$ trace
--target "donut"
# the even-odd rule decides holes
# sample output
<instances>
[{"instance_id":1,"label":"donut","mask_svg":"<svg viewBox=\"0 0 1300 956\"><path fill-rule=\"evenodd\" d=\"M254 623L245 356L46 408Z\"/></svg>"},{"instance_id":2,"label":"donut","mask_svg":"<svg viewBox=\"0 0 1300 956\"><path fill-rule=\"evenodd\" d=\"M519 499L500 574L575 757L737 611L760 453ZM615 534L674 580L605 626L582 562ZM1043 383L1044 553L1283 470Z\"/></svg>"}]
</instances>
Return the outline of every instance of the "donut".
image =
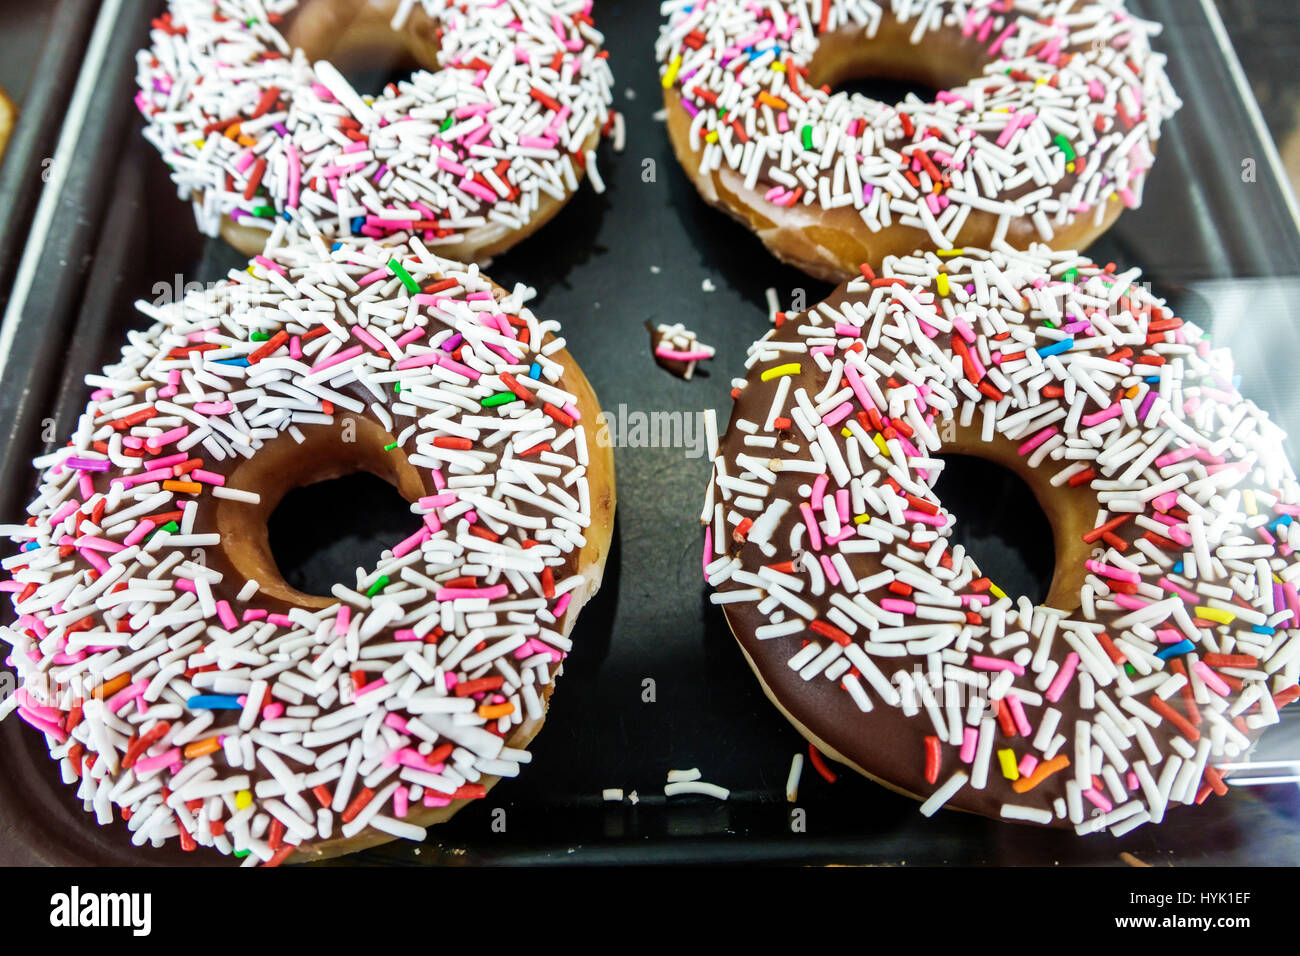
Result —
<instances>
[{"instance_id":1,"label":"donut","mask_svg":"<svg viewBox=\"0 0 1300 956\"><path fill-rule=\"evenodd\" d=\"M657 46L669 134L677 158L703 198L748 226L775 256L813 275L837 283L857 275L857 265L924 248L993 247L1004 241L1020 249L1037 240L1059 249L1081 249L1112 225L1123 209L1139 205L1162 123L1180 106L1165 73L1165 58L1149 46L1160 26L1131 16L1120 1L905 0L887 4L864 0L707 0L668 0ZM913 94L894 106L832 88L858 77L894 78L942 90L928 103Z\"/></svg>"},{"instance_id":2,"label":"donut","mask_svg":"<svg viewBox=\"0 0 1300 956\"><path fill-rule=\"evenodd\" d=\"M526 747L541 727L578 612L598 588L609 548L615 497L611 452L587 440L597 401L553 321L541 321L525 306L526 286L507 293L477 269L437 257L415 237L394 246L359 237L327 244L316 236L294 238L213 287L161 308L140 304L155 324L131 335L118 363L86 378L94 390L69 442L37 460L40 482L25 523L3 528L20 548L4 565L16 619L1 631L21 687L0 705L44 733L52 756L101 824L121 815L139 846L174 839L267 863L328 857L402 837L416 840L529 761ZM360 470L388 479L411 504L411 533L325 596L299 593L279 573L268 542L267 517L288 489Z\"/></svg>"},{"instance_id":3,"label":"donut","mask_svg":"<svg viewBox=\"0 0 1300 956\"><path fill-rule=\"evenodd\" d=\"M1224 789L1222 764L1243 760L1256 738L1300 692L1300 562L1289 542L1300 499L1280 428L1234 387L1231 357L1139 284L1140 275L1036 243L1027 251L918 252L863 271L805 314L789 315L752 347L728 428L718 444L705 510L704 574L765 694L820 752L922 803L927 816L945 806L1006 820L1119 835ZM1053 528L1056 568L1043 605L1003 592L953 538L956 519L933 490L949 452L996 461L1025 479Z\"/></svg>"},{"instance_id":4,"label":"donut","mask_svg":"<svg viewBox=\"0 0 1300 956\"><path fill-rule=\"evenodd\" d=\"M531 234L559 211L586 174L600 191L594 148L613 123L610 71L590 14L591 0L540 0L536 2L371 0L169 0L167 11L153 23L150 48L137 54L137 106L146 120L145 136L161 153L183 198L192 198L198 226L252 256L287 231L379 238L401 231L417 233L429 248L458 261L486 261ZM361 95L326 57L378 49L414 60L424 68L372 97Z\"/></svg>"}]
</instances>

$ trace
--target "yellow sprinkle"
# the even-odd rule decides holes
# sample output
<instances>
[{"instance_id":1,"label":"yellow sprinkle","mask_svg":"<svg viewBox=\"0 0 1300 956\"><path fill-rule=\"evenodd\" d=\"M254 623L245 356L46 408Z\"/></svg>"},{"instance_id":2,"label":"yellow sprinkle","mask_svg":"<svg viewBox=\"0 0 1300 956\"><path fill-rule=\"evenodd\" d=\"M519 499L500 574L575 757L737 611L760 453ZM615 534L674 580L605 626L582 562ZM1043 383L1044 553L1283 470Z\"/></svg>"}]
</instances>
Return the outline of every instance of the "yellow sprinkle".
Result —
<instances>
[{"instance_id":1,"label":"yellow sprinkle","mask_svg":"<svg viewBox=\"0 0 1300 956\"><path fill-rule=\"evenodd\" d=\"M963 248L951 248L953 249L939 250L937 251L937 255L941 258L947 258L961 255L965 252Z\"/></svg>"},{"instance_id":2,"label":"yellow sprinkle","mask_svg":"<svg viewBox=\"0 0 1300 956\"><path fill-rule=\"evenodd\" d=\"M1017 780L1020 776L1015 758L1014 750L1008 748L998 750L997 755L1000 763L1003 776L1007 779L1013 781Z\"/></svg>"},{"instance_id":3,"label":"yellow sprinkle","mask_svg":"<svg viewBox=\"0 0 1300 956\"><path fill-rule=\"evenodd\" d=\"M236 793L235 797L236 809L241 810L245 809L251 805L253 798L251 791L247 790L241 790Z\"/></svg>"},{"instance_id":4,"label":"yellow sprinkle","mask_svg":"<svg viewBox=\"0 0 1300 956\"><path fill-rule=\"evenodd\" d=\"M855 525L867 523L871 520L868 514L855 515L853 519Z\"/></svg>"},{"instance_id":5,"label":"yellow sprinkle","mask_svg":"<svg viewBox=\"0 0 1300 956\"><path fill-rule=\"evenodd\" d=\"M1045 84L1048 80L1044 77L1039 77L1036 81L1035 85L1037 86Z\"/></svg>"},{"instance_id":6,"label":"yellow sprinkle","mask_svg":"<svg viewBox=\"0 0 1300 956\"><path fill-rule=\"evenodd\" d=\"M717 130L711 130L705 135L706 142L711 144L717 142L719 138Z\"/></svg>"},{"instance_id":7,"label":"yellow sprinkle","mask_svg":"<svg viewBox=\"0 0 1300 956\"><path fill-rule=\"evenodd\" d=\"M1073 162L1068 162L1066 165L1066 171L1069 173L1074 173L1076 170L1076 164Z\"/></svg>"},{"instance_id":8,"label":"yellow sprinkle","mask_svg":"<svg viewBox=\"0 0 1300 956\"><path fill-rule=\"evenodd\" d=\"M1283 580L1275 573L1272 575L1273 579L1273 583L1278 584L1284 584Z\"/></svg>"},{"instance_id":9,"label":"yellow sprinkle","mask_svg":"<svg viewBox=\"0 0 1300 956\"><path fill-rule=\"evenodd\" d=\"M1258 513L1254 491L1251 489L1245 489L1243 492L1243 497L1248 515L1253 516L1257 515Z\"/></svg>"},{"instance_id":10,"label":"yellow sprinkle","mask_svg":"<svg viewBox=\"0 0 1300 956\"><path fill-rule=\"evenodd\" d=\"M786 72L786 66L782 63L774 60L771 64L771 69L775 71L782 72Z\"/></svg>"},{"instance_id":11,"label":"yellow sprinkle","mask_svg":"<svg viewBox=\"0 0 1300 956\"><path fill-rule=\"evenodd\" d=\"M852 432L846 427L841 429L841 433L842 437L849 438L852 436Z\"/></svg>"},{"instance_id":12,"label":"yellow sprinkle","mask_svg":"<svg viewBox=\"0 0 1300 956\"><path fill-rule=\"evenodd\" d=\"M662 79L662 85L664 89L668 89L672 87L675 81L682 62L682 58L680 54L673 59Z\"/></svg>"},{"instance_id":13,"label":"yellow sprinkle","mask_svg":"<svg viewBox=\"0 0 1300 956\"><path fill-rule=\"evenodd\" d=\"M1237 617L1234 613L1221 609L1202 605L1194 607L1196 616L1202 619L1215 621L1222 624L1229 624Z\"/></svg>"},{"instance_id":14,"label":"yellow sprinkle","mask_svg":"<svg viewBox=\"0 0 1300 956\"><path fill-rule=\"evenodd\" d=\"M1002 599L1006 598L1007 596L1003 590L998 586L994 584L990 584L990 590L997 598Z\"/></svg>"},{"instance_id":15,"label":"yellow sprinkle","mask_svg":"<svg viewBox=\"0 0 1300 956\"><path fill-rule=\"evenodd\" d=\"M948 296L950 292L949 282L947 274L943 273L939 273L936 278L936 286L938 291L941 296Z\"/></svg>"},{"instance_id":16,"label":"yellow sprinkle","mask_svg":"<svg viewBox=\"0 0 1300 956\"><path fill-rule=\"evenodd\" d=\"M801 371L801 363L788 363L783 365L774 367L766 370L762 372L760 377L763 382L788 375L798 375Z\"/></svg>"},{"instance_id":17,"label":"yellow sprinkle","mask_svg":"<svg viewBox=\"0 0 1300 956\"><path fill-rule=\"evenodd\" d=\"M891 458L890 453L881 433L875 433L873 438L876 445L886 458Z\"/></svg>"}]
</instances>

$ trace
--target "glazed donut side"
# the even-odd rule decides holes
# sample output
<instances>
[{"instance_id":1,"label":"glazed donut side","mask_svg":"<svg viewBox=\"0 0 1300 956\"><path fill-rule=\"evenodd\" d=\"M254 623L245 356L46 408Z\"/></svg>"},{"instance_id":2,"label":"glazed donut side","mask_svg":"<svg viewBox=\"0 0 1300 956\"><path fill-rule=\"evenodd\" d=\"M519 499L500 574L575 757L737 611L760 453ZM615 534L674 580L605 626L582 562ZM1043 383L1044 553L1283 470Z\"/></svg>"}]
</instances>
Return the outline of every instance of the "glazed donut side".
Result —
<instances>
[{"instance_id":1,"label":"glazed donut side","mask_svg":"<svg viewBox=\"0 0 1300 956\"><path fill-rule=\"evenodd\" d=\"M418 838L527 762L525 747L539 731L579 610L598 588L609 547L615 497L610 449L587 443L585 425L599 411L594 394L551 323L541 323L524 307L527 289L506 293L477 271L436 257L420 244L322 243L318 236L270 251L217 287L154 313L157 324L125 348L122 362L89 379L98 388L70 446L50 455L29 524L5 528L24 546L6 565L18 620L3 632L24 685L7 708L46 733L52 753L102 820L119 804L139 843L178 838L267 862L328 857L401 837ZM265 519L288 489L361 469L391 481L412 504L414 534L385 551L377 568L334 586L331 598L300 593L283 581L270 550Z\"/></svg>"},{"instance_id":2,"label":"glazed donut side","mask_svg":"<svg viewBox=\"0 0 1300 956\"><path fill-rule=\"evenodd\" d=\"M284 0L268 5L270 23L250 9L247 17L214 19L212 6L196 0L171 0L168 14L154 25L151 50L139 53L137 104L147 121L146 136L167 159L182 196L191 196L200 228L251 255L291 230L378 238L396 231L414 232L446 258L484 262L535 232L562 208L595 162L595 148L615 122L602 38L591 23L590 0L554 0L525 7L517 19L511 8L481 0L452 7L395 0ZM423 68L373 97L359 96L328 60L361 51L392 51Z\"/></svg>"},{"instance_id":3,"label":"glazed donut side","mask_svg":"<svg viewBox=\"0 0 1300 956\"><path fill-rule=\"evenodd\" d=\"M0 87L0 160L2 160L17 117L17 109L2 87Z\"/></svg>"},{"instance_id":4,"label":"glazed donut side","mask_svg":"<svg viewBox=\"0 0 1300 956\"><path fill-rule=\"evenodd\" d=\"M1062 249L1083 248L1115 222L1124 207L1138 204L1147 169L1154 156L1161 123L1178 105L1163 73L1163 59L1150 51L1146 36L1156 28L1139 22L1124 50L1143 75L1114 73L1105 57L1121 58L1111 42L1099 49L1077 47L1125 16L1116 3L1089 6L1098 24L1073 22L1045 59L1027 53L1042 44L1018 40L1017 25L992 4L931 4L923 22L855 0L829 0L825 30L798 26L798 5L774 4L763 19L738 4L723 2L673 9L658 41L668 132L679 162L704 199L749 227L777 257L825 280L839 282L855 274L857 264L924 248L990 247L1001 241L1021 249L1038 240ZM924 103L914 97L893 107L829 91L838 82L858 76L888 77L939 87L941 100ZM1139 117L1115 105L1106 89L1141 105ZM790 19L782 30L770 16L777 10ZM1025 35L1050 28L1030 20ZM1043 85L1060 95L1044 104ZM998 167L990 170L980 150Z\"/></svg>"},{"instance_id":5,"label":"glazed donut side","mask_svg":"<svg viewBox=\"0 0 1300 956\"><path fill-rule=\"evenodd\" d=\"M1119 834L1224 788L1218 765L1242 758L1283 706L1300 695L1300 567L1288 542L1300 495L1277 426L1233 388L1230 359L1136 284L1138 272L1108 273L1074 253L1035 247L1028 253L968 251L942 259L929 253L888 261L755 343L727 433L721 441L706 505L705 575L764 691L804 736L830 756L935 810L942 805L1012 820ZM1004 595L951 537L955 519L932 492L945 453L971 454L1001 462L1022 474L1050 517L1056 545L1056 572L1044 606Z\"/></svg>"}]
</instances>

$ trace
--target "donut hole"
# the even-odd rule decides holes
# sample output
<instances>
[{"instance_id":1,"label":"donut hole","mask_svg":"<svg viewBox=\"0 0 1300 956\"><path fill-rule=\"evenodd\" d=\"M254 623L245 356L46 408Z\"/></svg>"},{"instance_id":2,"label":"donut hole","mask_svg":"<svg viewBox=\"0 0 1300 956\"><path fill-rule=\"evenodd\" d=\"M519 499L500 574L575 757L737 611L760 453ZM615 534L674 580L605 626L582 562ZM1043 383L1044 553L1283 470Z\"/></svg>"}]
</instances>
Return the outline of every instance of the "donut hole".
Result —
<instances>
[{"instance_id":1,"label":"donut hole","mask_svg":"<svg viewBox=\"0 0 1300 956\"><path fill-rule=\"evenodd\" d=\"M1046 601L1052 584L1056 561L1052 526L1029 486L1019 475L998 463L982 458L943 452L945 466L933 487L938 498L956 518L952 542L964 546L984 574L1013 599L1023 594L1037 605Z\"/></svg>"},{"instance_id":2,"label":"donut hole","mask_svg":"<svg viewBox=\"0 0 1300 956\"><path fill-rule=\"evenodd\" d=\"M287 586L309 595L328 597L335 582L354 585L356 567L373 567L382 552L411 533L417 520L406 501L392 484L365 471L328 479L290 490L271 513L267 525L270 553ZM339 507L344 501L356 507Z\"/></svg>"},{"instance_id":3,"label":"donut hole","mask_svg":"<svg viewBox=\"0 0 1300 956\"><path fill-rule=\"evenodd\" d=\"M817 49L809 64L809 82L816 86L828 86L833 92L851 95L858 94L885 104L902 103L910 93L927 102L932 101L939 91L965 84L982 72L989 59L978 44L962 39L960 31L947 29L936 32L920 47L913 46L909 41L910 25L899 25L892 17L885 17L875 38L867 39L859 30L840 30L820 35Z\"/></svg>"},{"instance_id":4,"label":"donut hole","mask_svg":"<svg viewBox=\"0 0 1300 956\"><path fill-rule=\"evenodd\" d=\"M397 544L419 528L419 518L410 512L409 503L433 491L425 482L425 473L413 466L400 449L387 449L396 439L371 419L347 415L328 425L304 426L301 444L288 435L277 436L229 471L228 486L257 492L261 500L255 505L220 498L216 511L216 531L221 535L223 557L242 580L257 580L262 598L308 608L324 608L336 602L330 591L335 582L354 588L356 567L373 567L382 551Z\"/></svg>"},{"instance_id":5,"label":"donut hole","mask_svg":"<svg viewBox=\"0 0 1300 956\"><path fill-rule=\"evenodd\" d=\"M393 31L391 21L397 6L396 0L373 0L363 3L339 0L304 0L282 21L281 31L291 46L301 49L309 61L327 60L345 76L354 89L363 95L377 93L389 83L404 79L418 69L438 70L436 25L419 5L414 6L402 31Z\"/></svg>"}]
</instances>

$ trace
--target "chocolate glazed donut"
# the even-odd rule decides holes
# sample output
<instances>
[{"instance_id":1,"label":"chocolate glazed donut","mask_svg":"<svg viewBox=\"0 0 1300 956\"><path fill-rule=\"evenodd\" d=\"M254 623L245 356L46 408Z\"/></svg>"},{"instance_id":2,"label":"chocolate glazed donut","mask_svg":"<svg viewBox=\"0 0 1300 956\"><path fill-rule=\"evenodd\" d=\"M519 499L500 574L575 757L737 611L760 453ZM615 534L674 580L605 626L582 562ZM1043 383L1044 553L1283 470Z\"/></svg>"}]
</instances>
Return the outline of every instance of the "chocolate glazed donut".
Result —
<instances>
[{"instance_id":1,"label":"chocolate glazed donut","mask_svg":"<svg viewBox=\"0 0 1300 956\"><path fill-rule=\"evenodd\" d=\"M529 761L525 748L541 727L578 612L599 586L609 547L615 498L612 453L586 439L598 402L553 323L540 321L526 308L527 289L507 293L470 267L437 258L416 239L397 245L354 240L327 246L317 236L269 251L213 289L152 313L156 326L131 338L120 363L88 378L95 391L70 443L38 461L43 477L27 523L4 528L22 547L6 564L17 620L2 631L23 686L4 706L45 734L53 756L103 823L119 808L138 843L177 839L268 863L332 856L400 837L416 839ZM288 489L360 469L390 481L412 505L412 533L327 596L300 593L283 580L269 547L266 519Z\"/></svg>"},{"instance_id":2,"label":"chocolate glazed donut","mask_svg":"<svg viewBox=\"0 0 1300 956\"><path fill-rule=\"evenodd\" d=\"M750 350L749 371L718 452L706 504L705 574L747 659L769 697L814 746L878 782L923 801L927 815L944 805L1009 820L1119 834L1164 817L1167 808L1226 792L1218 765L1239 759L1300 690L1300 566L1289 543L1300 495L1276 425L1233 388L1230 358L1136 284L1137 270L1117 275L1076 254L1035 246L1027 253L968 250L945 258L920 253L870 269L805 314L789 315ZM1024 477L1053 526L1057 568L1043 606L1002 592L950 536L956 520L932 491L946 452L987 457Z\"/></svg>"}]
</instances>

